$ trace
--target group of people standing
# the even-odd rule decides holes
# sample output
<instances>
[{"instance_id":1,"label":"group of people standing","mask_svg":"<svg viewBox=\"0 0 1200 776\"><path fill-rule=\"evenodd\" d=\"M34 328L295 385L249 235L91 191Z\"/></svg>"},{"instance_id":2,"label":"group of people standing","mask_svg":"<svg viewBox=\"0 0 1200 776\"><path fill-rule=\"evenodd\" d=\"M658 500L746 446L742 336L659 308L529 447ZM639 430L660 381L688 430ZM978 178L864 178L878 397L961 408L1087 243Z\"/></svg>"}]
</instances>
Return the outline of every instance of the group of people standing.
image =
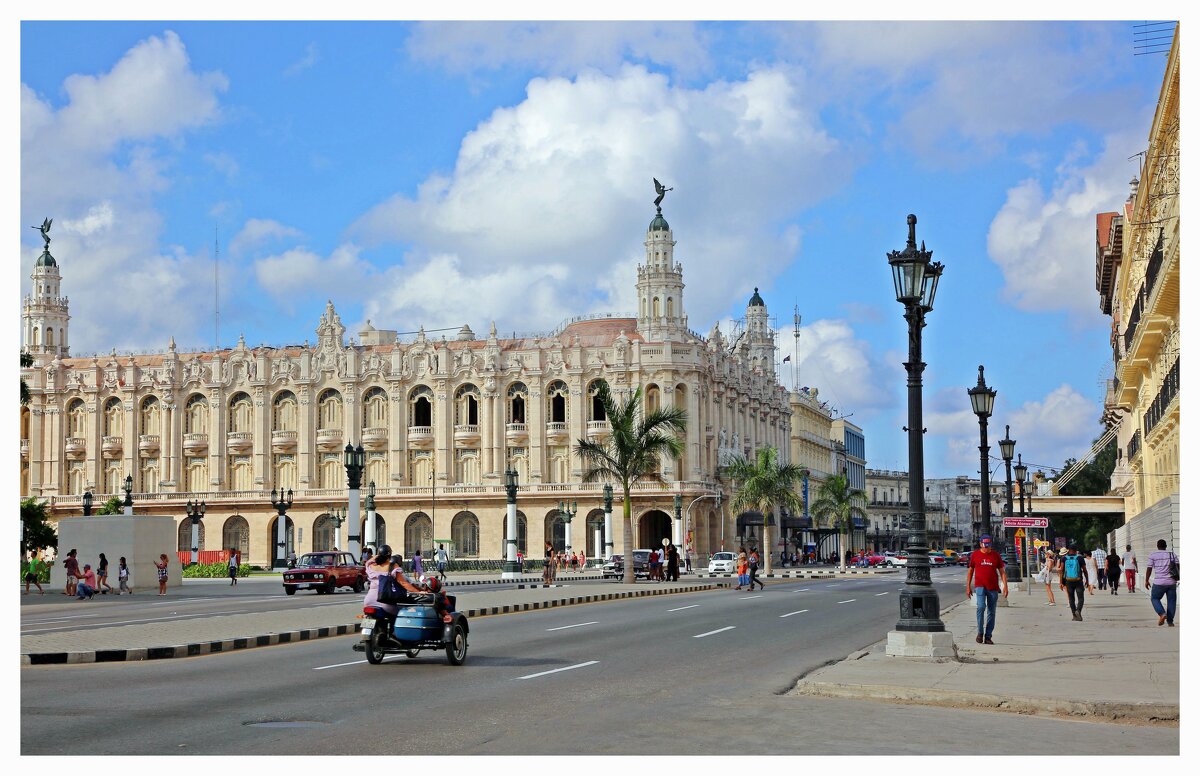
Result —
<instances>
[{"instance_id":1,"label":"group of people standing","mask_svg":"<svg viewBox=\"0 0 1200 776\"><path fill-rule=\"evenodd\" d=\"M661 550L656 548L651 550L648 560L648 579L659 581L678 581L680 577L679 556L678 550L672 543Z\"/></svg>"},{"instance_id":2,"label":"group of people standing","mask_svg":"<svg viewBox=\"0 0 1200 776\"><path fill-rule=\"evenodd\" d=\"M561 570L582 571L586 569L587 559L583 551L571 552L555 551L551 542L545 542L543 575L543 581L548 584L554 581L557 577L557 573ZM518 553L520 562L523 568L523 555Z\"/></svg>"},{"instance_id":3,"label":"group of people standing","mask_svg":"<svg viewBox=\"0 0 1200 776\"><path fill-rule=\"evenodd\" d=\"M74 596L79 600L91 599L96 593L104 594L113 593L117 595L123 593L132 594L128 565L124 556L120 557L118 563L118 573L119 589L115 590L109 583L109 562L104 553L99 553L97 565L93 570L92 564L85 564L80 569L76 549L72 548L67 554L63 561L66 577L63 595ZM47 564L35 555L26 565L24 578L26 588L25 593L29 594L31 584L37 587L40 595L44 593L39 580L40 574L47 568ZM162 560L165 569L166 555L162 555Z\"/></svg>"},{"instance_id":4,"label":"group of people standing","mask_svg":"<svg viewBox=\"0 0 1200 776\"><path fill-rule=\"evenodd\" d=\"M760 558L758 551L754 547L748 552L743 545L739 548L736 564L738 584L733 590L741 590L744 586L749 590L753 590L756 583L761 590L766 585L758 577Z\"/></svg>"}]
</instances>

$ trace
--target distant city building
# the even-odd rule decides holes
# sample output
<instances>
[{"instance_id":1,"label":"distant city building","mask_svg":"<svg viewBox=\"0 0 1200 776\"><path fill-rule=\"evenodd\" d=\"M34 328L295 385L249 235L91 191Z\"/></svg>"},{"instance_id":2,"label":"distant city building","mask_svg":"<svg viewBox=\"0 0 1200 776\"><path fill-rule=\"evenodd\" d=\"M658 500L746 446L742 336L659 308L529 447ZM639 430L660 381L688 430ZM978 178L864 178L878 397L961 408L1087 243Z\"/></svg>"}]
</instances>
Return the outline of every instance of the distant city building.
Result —
<instances>
[{"instance_id":1,"label":"distant city building","mask_svg":"<svg viewBox=\"0 0 1200 776\"><path fill-rule=\"evenodd\" d=\"M278 556L271 489L294 490L284 553L331 549L335 534L332 510L348 498L342 449L362 443L368 457L362 484L375 483L377 539L407 556L445 542L458 557L501 558L505 536L503 472L510 467L519 473L518 544L527 557L540 557L543 539L563 550L567 533L557 504L565 500L579 502L570 542L593 558L601 553L602 483L585 484L573 445L579 438L606 439L611 429L595 393L604 379L620 398L641 387L646 408L681 406L688 410L685 452L677 459L659 462L666 487L643 481L633 495L638 547L658 546L672 533L674 495L682 495L694 549L702 555L734 540L735 521L702 496L723 492L726 511L731 493L718 479L718 459L771 445L788 457L791 436L789 396L775 375L775 342L764 301L756 290L747 307L744 332L730 343L714 325L707 338L689 329L683 301L683 267L674 257L674 235L660 211L645 233L645 261L637 268L637 313L581 316L542 336L501 338L494 325L483 340L465 325L452 337L412 336L366 324L351 343L331 300L317 325L315 344L249 347L241 338L233 349L179 351L172 337L164 353L68 356L68 301L60 294L60 270L47 245L32 272L33 287L23 306L23 340L36 365L21 372L34 397L21 411L21 494L47 499L52 518L80 515L82 493L90 489L99 503L118 493L127 474L133 477L135 512L174 515L180 521L179 550L191 547L185 502L206 500L200 549L240 548L249 562L265 566ZM613 519L615 547L621 548L623 530L619 493ZM365 524L342 529L341 535L363 535Z\"/></svg>"}]
</instances>

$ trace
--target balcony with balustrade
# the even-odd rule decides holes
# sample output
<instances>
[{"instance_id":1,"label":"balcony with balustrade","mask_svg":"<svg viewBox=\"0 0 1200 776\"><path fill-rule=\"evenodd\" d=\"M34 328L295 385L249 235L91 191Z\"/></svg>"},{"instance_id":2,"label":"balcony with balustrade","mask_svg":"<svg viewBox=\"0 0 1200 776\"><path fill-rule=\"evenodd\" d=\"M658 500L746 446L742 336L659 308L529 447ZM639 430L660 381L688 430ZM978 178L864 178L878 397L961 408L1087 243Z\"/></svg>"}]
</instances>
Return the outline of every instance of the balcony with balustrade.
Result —
<instances>
[{"instance_id":1,"label":"balcony with balustrade","mask_svg":"<svg viewBox=\"0 0 1200 776\"><path fill-rule=\"evenodd\" d=\"M85 458L86 452L86 439L79 437L68 437L65 441L65 453L67 457L77 459Z\"/></svg>"},{"instance_id":2,"label":"balcony with balustrade","mask_svg":"<svg viewBox=\"0 0 1200 776\"><path fill-rule=\"evenodd\" d=\"M381 451L386 449L388 438L387 427L368 427L361 430L361 443L366 450L373 451Z\"/></svg>"},{"instance_id":3,"label":"balcony with balustrade","mask_svg":"<svg viewBox=\"0 0 1200 776\"><path fill-rule=\"evenodd\" d=\"M528 432L526 423L507 423L505 431L506 442L510 445L521 446L528 442Z\"/></svg>"},{"instance_id":4,"label":"balcony with balustrade","mask_svg":"<svg viewBox=\"0 0 1200 776\"><path fill-rule=\"evenodd\" d=\"M480 440L480 427L476 424L460 424L454 426L454 439L456 444L466 446L477 445Z\"/></svg>"},{"instance_id":5,"label":"balcony with balustrade","mask_svg":"<svg viewBox=\"0 0 1200 776\"><path fill-rule=\"evenodd\" d=\"M587 427L586 431L589 441L604 442L611 436L612 432L611 423L606 420L593 420L587 422Z\"/></svg>"},{"instance_id":6,"label":"balcony with balustrade","mask_svg":"<svg viewBox=\"0 0 1200 776\"><path fill-rule=\"evenodd\" d=\"M24 461L28 461L29 451L29 439L21 439L20 442L21 459Z\"/></svg>"},{"instance_id":7,"label":"balcony with balustrade","mask_svg":"<svg viewBox=\"0 0 1200 776\"><path fill-rule=\"evenodd\" d=\"M545 434L547 442L554 444L561 444L567 441L569 436L568 427L567 423L563 422L548 422L546 426Z\"/></svg>"},{"instance_id":8,"label":"balcony with balustrade","mask_svg":"<svg viewBox=\"0 0 1200 776\"><path fill-rule=\"evenodd\" d=\"M197 453L206 451L208 448L208 433L191 432L183 434L183 446L185 451L189 453Z\"/></svg>"},{"instance_id":9,"label":"balcony with balustrade","mask_svg":"<svg viewBox=\"0 0 1200 776\"><path fill-rule=\"evenodd\" d=\"M253 447L253 433L246 431L233 431L227 433L226 447L229 452L234 453L245 453L251 451Z\"/></svg>"},{"instance_id":10,"label":"balcony with balustrade","mask_svg":"<svg viewBox=\"0 0 1200 776\"><path fill-rule=\"evenodd\" d=\"M317 430L316 435L316 445L319 450L326 452L333 452L342 450L344 444L343 440L344 436L343 430L339 428L322 428Z\"/></svg>"},{"instance_id":11,"label":"balcony with balustrade","mask_svg":"<svg viewBox=\"0 0 1200 776\"><path fill-rule=\"evenodd\" d=\"M160 448L160 437L156 434L145 434L139 436L138 443L139 452L145 454L152 455L158 452Z\"/></svg>"},{"instance_id":12,"label":"balcony with balustrade","mask_svg":"<svg viewBox=\"0 0 1200 776\"><path fill-rule=\"evenodd\" d=\"M434 443L434 435L432 426L408 426L408 443L410 447L421 449L429 449L433 447Z\"/></svg>"},{"instance_id":13,"label":"balcony with balustrade","mask_svg":"<svg viewBox=\"0 0 1200 776\"><path fill-rule=\"evenodd\" d=\"M120 436L106 436L102 437L101 448L103 458L109 459L113 459L121 457L123 450L123 438Z\"/></svg>"},{"instance_id":14,"label":"balcony with balustrade","mask_svg":"<svg viewBox=\"0 0 1200 776\"><path fill-rule=\"evenodd\" d=\"M298 432L293 430L276 430L271 432L271 445L273 453L288 453L293 452L297 449L298 437Z\"/></svg>"}]
</instances>

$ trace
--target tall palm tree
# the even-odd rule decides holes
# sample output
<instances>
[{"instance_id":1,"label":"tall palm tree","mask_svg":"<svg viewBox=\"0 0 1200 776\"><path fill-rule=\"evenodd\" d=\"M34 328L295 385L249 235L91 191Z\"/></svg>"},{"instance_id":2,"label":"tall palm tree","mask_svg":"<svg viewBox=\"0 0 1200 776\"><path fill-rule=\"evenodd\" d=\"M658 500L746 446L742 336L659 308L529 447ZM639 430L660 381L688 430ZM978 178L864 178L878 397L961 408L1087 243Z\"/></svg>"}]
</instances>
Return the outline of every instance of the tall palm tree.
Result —
<instances>
[{"instance_id":1,"label":"tall palm tree","mask_svg":"<svg viewBox=\"0 0 1200 776\"><path fill-rule=\"evenodd\" d=\"M732 499L732 508L735 513L751 509L761 512L765 516L771 513L777 525L780 508L785 508L794 513L802 510L802 503L796 492L796 486L807 473L803 466L780 463L777 448L758 448L754 462L740 454L734 455L726 467L726 475L738 484ZM764 573L771 574L772 546L770 532L770 520L764 519L763 541L765 558Z\"/></svg>"},{"instance_id":2,"label":"tall palm tree","mask_svg":"<svg viewBox=\"0 0 1200 776\"><path fill-rule=\"evenodd\" d=\"M20 400L22 405L27 405L31 399L31 395L28 387L22 376L20 380ZM21 368L25 368L32 367L35 362L31 354L21 350L20 357L20 364Z\"/></svg>"},{"instance_id":3,"label":"tall palm tree","mask_svg":"<svg viewBox=\"0 0 1200 776\"><path fill-rule=\"evenodd\" d=\"M604 444L582 438L577 441L575 452L584 463L583 482L609 480L619 485L622 491L624 507L624 534L623 538L624 582L631 585L635 580L633 553L634 531L630 493L634 484L643 478L665 484L657 468L661 456L680 457L685 446L679 436L686 428L687 413L682 407L662 408L647 412L643 410L641 388L637 389L627 398L619 402L613 397L606 382L601 381L597 394L611 427L611 436Z\"/></svg>"},{"instance_id":4,"label":"tall palm tree","mask_svg":"<svg viewBox=\"0 0 1200 776\"><path fill-rule=\"evenodd\" d=\"M836 474L828 478L818 486L814 503L810 503L810 512L819 519L828 521L831 525L839 530L839 568L845 570L845 551L846 537L851 527L853 517L858 516L866 519L866 513L860 505L865 498L865 492L851 487L845 474Z\"/></svg>"}]
</instances>

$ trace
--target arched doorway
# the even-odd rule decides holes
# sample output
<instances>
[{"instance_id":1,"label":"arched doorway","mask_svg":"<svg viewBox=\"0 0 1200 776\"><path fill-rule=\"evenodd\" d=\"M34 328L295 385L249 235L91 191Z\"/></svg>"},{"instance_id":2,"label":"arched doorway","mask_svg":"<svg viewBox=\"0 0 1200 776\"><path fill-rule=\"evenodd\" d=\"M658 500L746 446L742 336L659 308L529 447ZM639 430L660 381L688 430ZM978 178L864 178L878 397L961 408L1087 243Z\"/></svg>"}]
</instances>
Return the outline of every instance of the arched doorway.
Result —
<instances>
[{"instance_id":1,"label":"arched doorway","mask_svg":"<svg viewBox=\"0 0 1200 776\"><path fill-rule=\"evenodd\" d=\"M387 543L386 536L386 523L384 517L376 510L375 517L375 541L373 550ZM364 516L360 522L360 531L359 536L364 544L366 541L366 536L367 518Z\"/></svg>"},{"instance_id":2,"label":"arched doorway","mask_svg":"<svg viewBox=\"0 0 1200 776\"><path fill-rule=\"evenodd\" d=\"M605 539L603 534L604 522L604 513L602 509L593 509L587 516L585 524L586 528L586 536L585 553L588 558L600 558L604 550L604 543Z\"/></svg>"},{"instance_id":3,"label":"arched doorway","mask_svg":"<svg viewBox=\"0 0 1200 776\"><path fill-rule=\"evenodd\" d=\"M270 522L268 528L268 544L271 548L272 566L283 565L291 554L295 552L295 533L294 522L290 516L286 516L285 532L286 536L285 546L281 547L277 544L277 536L276 532L278 517L273 518Z\"/></svg>"},{"instance_id":4,"label":"arched doorway","mask_svg":"<svg viewBox=\"0 0 1200 776\"><path fill-rule=\"evenodd\" d=\"M466 557L479 557L479 522L477 517L469 511L464 511L456 514L451 523L451 535L456 555Z\"/></svg>"},{"instance_id":5,"label":"arched doorway","mask_svg":"<svg viewBox=\"0 0 1200 776\"><path fill-rule=\"evenodd\" d=\"M524 513L518 510L516 514L517 530L517 550L523 556L528 557L527 538L527 519ZM507 512L502 518L503 529L500 553L500 558L505 559L507 551L508 528L507 523Z\"/></svg>"},{"instance_id":6,"label":"arched doorway","mask_svg":"<svg viewBox=\"0 0 1200 776\"><path fill-rule=\"evenodd\" d=\"M336 542L336 526L330 514L324 513L317 517L312 527L311 540L312 551L317 552L334 550Z\"/></svg>"},{"instance_id":7,"label":"arched doorway","mask_svg":"<svg viewBox=\"0 0 1200 776\"><path fill-rule=\"evenodd\" d=\"M191 550L191 536L192 520L189 518L184 518L180 524L178 534L178 550L182 552ZM205 522L201 520L198 527L198 550L203 550L205 543Z\"/></svg>"},{"instance_id":8,"label":"arched doorway","mask_svg":"<svg viewBox=\"0 0 1200 776\"><path fill-rule=\"evenodd\" d=\"M546 515L545 520L544 541L551 542L554 552L564 552L566 547L566 524L558 510L554 509Z\"/></svg>"},{"instance_id":9,"label":"arched doorway","mask_svg":"<svg viewBox=\"0 0 1200 776\"><path fill-rule=\"evenodd\" d=\"M425 512L417 512L411 514L406 520L404 530L404 555L406 559L412 557L419 548L424 558L428 557L432 552L433 527L431 518Z\"/></svg>"},{"instance_id":10,"label":"arched doorway","mask_svg":"<svg viewBox=\"0 0 1200 776\"><path fill-rule=\"evenodd\" d=\"M222 531L222 550L238 550L241 554L245 563L249 563L249 541L250 533L248 523L245 518L239 515L230 516L225 522Z\"/></svg>"},{"instance_id":11,"label":"arched doorway","mask_svg":"<svg viewBox=\"0 0 1200 776\"><path fill-rule=\"evenodd\" d=\"M671 538L672 534L671 518L665 511L654 509L645 513L639 518L637 532L638 541L635 548L644 549L660 549L664 546L662 540Z\"/></svg>"}]
</instances>

